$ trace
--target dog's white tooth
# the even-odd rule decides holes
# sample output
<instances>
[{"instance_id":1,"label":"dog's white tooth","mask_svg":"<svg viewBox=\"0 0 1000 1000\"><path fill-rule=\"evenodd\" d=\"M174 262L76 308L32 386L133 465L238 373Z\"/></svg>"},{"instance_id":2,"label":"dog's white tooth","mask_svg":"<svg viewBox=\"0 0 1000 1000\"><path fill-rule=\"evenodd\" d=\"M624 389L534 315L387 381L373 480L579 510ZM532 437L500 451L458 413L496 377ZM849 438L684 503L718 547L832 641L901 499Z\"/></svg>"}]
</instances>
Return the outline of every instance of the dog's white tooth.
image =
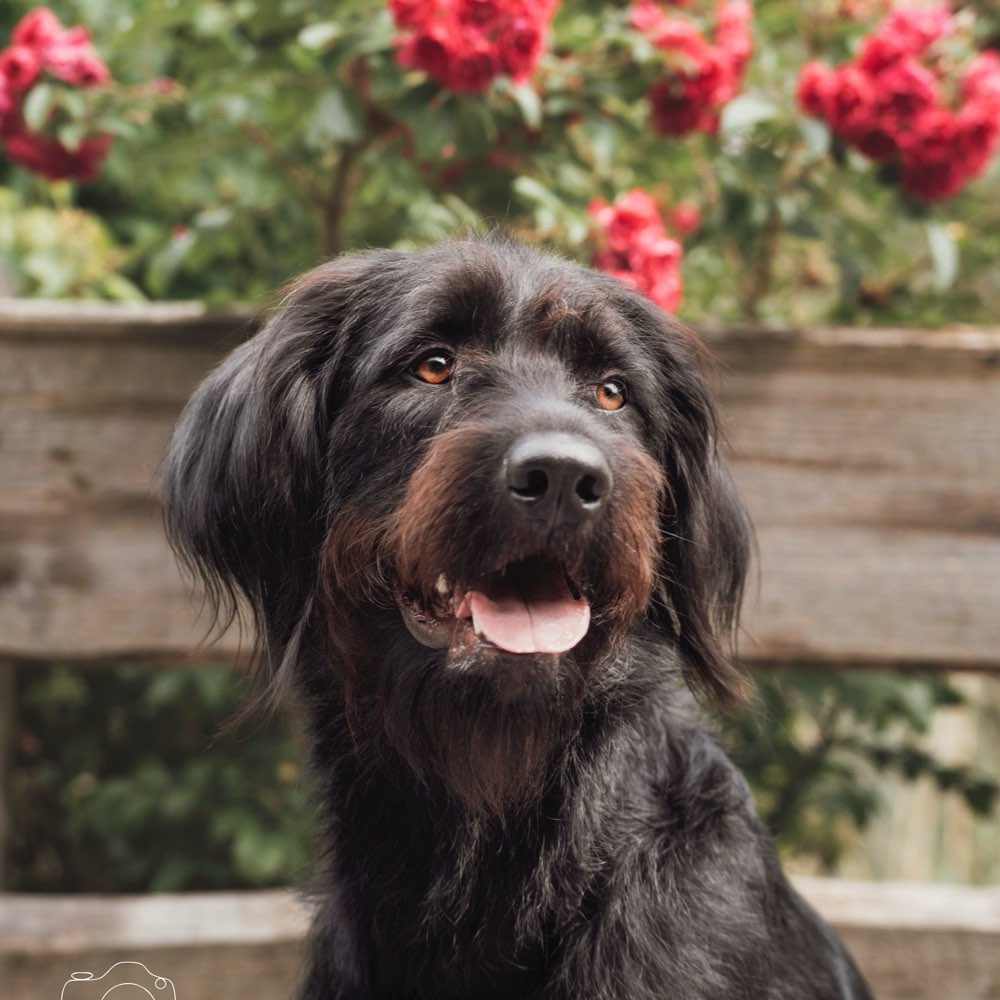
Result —
<instances>
[{"instance_id":1,"label":"dog's white tooth","mask_svg":"<svg viewBox=\"0 0 1000 1000\"><path fill-rule=\"evenodd\" d=\"M445 575L441 574L436 581L435 588L438 595L442 597L446 597L450 595L450 587L447 579Z\"/></svg>"}]
</instances>

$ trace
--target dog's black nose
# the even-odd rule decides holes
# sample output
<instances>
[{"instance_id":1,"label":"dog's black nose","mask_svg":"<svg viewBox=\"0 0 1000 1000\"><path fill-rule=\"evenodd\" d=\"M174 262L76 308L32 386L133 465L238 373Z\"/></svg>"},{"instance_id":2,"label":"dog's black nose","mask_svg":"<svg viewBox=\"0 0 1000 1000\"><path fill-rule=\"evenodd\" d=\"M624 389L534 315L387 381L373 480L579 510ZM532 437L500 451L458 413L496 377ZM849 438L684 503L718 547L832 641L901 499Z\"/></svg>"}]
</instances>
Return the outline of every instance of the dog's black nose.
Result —
<instances>
[{"instance_id":1,"label":"dog's black nose","mask_svg":"<svg viewBox=\"0 0 1000 1000\"><path fill-rule=\"evenodd\" d=\"M610 468L600 449L585 437L567 432L533 432L518 438L507 453L504 472L509 497L515 505L535 516L566 523L581 522L592 517L603 508L612 488L613 480Z\"/></svg>"}]
</instances>

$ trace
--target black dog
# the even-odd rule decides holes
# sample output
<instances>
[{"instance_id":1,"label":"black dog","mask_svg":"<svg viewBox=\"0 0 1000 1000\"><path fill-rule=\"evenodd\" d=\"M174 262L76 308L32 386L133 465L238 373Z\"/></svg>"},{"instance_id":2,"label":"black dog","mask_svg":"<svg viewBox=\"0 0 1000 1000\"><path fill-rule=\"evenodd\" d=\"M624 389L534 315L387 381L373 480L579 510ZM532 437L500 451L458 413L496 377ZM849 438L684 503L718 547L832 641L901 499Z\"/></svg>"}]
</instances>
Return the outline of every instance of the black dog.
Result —
<instances>
[{"instance_id":1,"label":"black dog","mask_svg":"<svg viewBox=\"0 0 1000 1000\"><path fill-rule=\"evenodd\" d=\"M382 251L334 260L295 283L275 317L204 382L180 420L163 472L168 532L225 617L245 601L252 611L271 695L296 691L306 710L329 843L302 998L673 1000L863 998L870 994L835 936L787 884L739 774L685 707L681 680L725 703L741 698L741 682L722 648L736 618L747 561L749 526L716 454L716 420L692 336L636 293L614 280L494 237L459 241L416 253Z\"/></svg>"}]
</instances>

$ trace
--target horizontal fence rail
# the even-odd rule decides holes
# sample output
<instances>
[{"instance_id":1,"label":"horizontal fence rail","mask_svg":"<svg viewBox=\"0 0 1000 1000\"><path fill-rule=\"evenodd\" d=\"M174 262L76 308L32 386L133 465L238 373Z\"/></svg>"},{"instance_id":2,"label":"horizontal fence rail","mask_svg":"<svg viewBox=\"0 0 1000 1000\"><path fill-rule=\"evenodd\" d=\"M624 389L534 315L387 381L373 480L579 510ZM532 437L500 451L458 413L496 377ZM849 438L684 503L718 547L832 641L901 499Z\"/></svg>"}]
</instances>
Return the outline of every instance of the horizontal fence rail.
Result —
<instances>
[{"instance_id":1,"label":"horizontal fence rail","mask_svg":"<svg viewBox=\"0 0 1000 1000\"><path fill-rule=\"evenodd\" d=\"M703 331L719 363L716 379L737 480L751 510L759 540L758 584L748 596L742 651L745 660L819 665L991 669L1000 666L1000 329L928 331L835 329L790 331L720 329ZM156 489L157 466L174 420L200 378L256 326L249 312L209 310L197 304L88 305L10 301L0 305L0 658L15 660L233 660L241 644L236 630L203 648L205 625L163 539Z\"/></svg>"}]
</instances>

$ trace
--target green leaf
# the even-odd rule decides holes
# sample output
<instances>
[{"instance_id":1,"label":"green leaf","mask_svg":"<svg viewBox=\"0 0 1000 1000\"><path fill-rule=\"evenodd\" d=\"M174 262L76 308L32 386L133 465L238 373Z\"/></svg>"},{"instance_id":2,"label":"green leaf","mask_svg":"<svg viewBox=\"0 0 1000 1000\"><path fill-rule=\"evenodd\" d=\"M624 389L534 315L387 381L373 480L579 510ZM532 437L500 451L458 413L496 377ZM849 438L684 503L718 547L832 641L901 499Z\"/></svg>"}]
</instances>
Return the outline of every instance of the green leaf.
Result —
<instances>
[{"instance_id":1,"label":"green leaf","mask_svg":"<svg viewBox=\"0 0 1000 1000\"><path fill-rule=\"evenodd\" d=\"M972 811L981 816L989 815L996 805L1000 789L995 781L987 778L981 778L970 783L963 791L964 798Z\"/></svg>"},{"instance_id":2,"label":"green leaf","mask_svg":"<svg viewBox=\"0 0 1000 1000\"><path fill-rule=\"evenodd\" d=\"M324 51L334 42L343 35L343 29L338 23L330 21L309 24L298 33L297 40L300 45L311 51Z\"/></svg>"},{"instance_id":3,"label":"green leaf","mask_svg":"<svg viewBox=\"0 0 1000 1000\"><path fill-rule=\"evenodd\" d=\"M316 149L326 149L331 146L358 140L364 133L364 127L359 108L355 100L339 88L331 87L320 96L306 130L306 141L309 146Z\"/></svg>"},{"instance_id":4,"label":"green leaf","mask_svg":"<svg viewBox=\"0 0 1000 1000\"><path fill-rule=\"evenodd\" d=\"M83 123L77 122L73 122L60 126L56 133L59 143L67 150L71 152L77 151L87 134L87 128Z\"/></svg>"},{"instance_id":5,"label":"green leaf","mask_svg":"<svg viewBox=\"0 0 1000 1000\"><path fill-rule=\"evenodd\" d=\"M22 107L22 115L28 128L37 132L43 128L55 103L56 91L52 85L45 83L39 83L29 90Z\"/></svg>"},{"instance_id":6,"label":"green leaf","mask_svg":"<svg viewBox=\"0 0 1000 1000\"><path fill-rule=\"evenodd\" d=\"M809 152L815 156L823 156L830 152L832 141L832 132L826 124L812 117L802 117L797 124Z\"/></svg>"},{"instance_id":7,"label":"green leaf","mask_svg":"<svg viewBox=\"0 0 1000 1000\"><path fill-rule=\"evenodd\" d=\"M197 233L190 228L177 232L149 261L146 274L146 282L155 295L165 295L175 275L197 242Z\"/></svg>"},{"instance_id":8,"label":"green leaf","mask_svg":"<svg viewBox=\"0 0 1000 1000\"><path fill-rule=\"evenodd\" d=\"M777 117L778 109L774 103L758 94L748 93L739 96L726 104L721 113L719 132L724 137L750 132L757 124Z\"/></svg>"},{"instance_id":9,"label":"green leaf","mask_svg":"<svg viewBox=\"0 0 1000 1000\"><path fill-rule=\"evenodd\" d=\"M58 95L58 105L68 116L74 119L79 119L85 117L87 110L87 101L84 93L80 90L73 88L68 89L62 88Z\"/></svg>"},{"instance_id":10,"label":"green leaf","mask_svg":"<svg viewBox=\"0 0 1000 1000\"><path fill-rule=\"evenodd\" d=\"M580 130L585 137L595 168L602 174L609 174L613 167L619 148L619 136L617 127L613 121L602 117L593 117L585 120Z\"/></svg>"},{"instance_id":11,"label":"green leaf","mask_svg":"<svg viewBox=\"0 0 1000 1000\"><path fill-rule=\"evenodd\" d=\"M946 292L954 285L959 269L959 255L957 245L947 226L937 222L929 222L926 227L928 245L932 264L935 290L940 293Z\"/></svg>"},{"instance_id":12,"label":"green leaf","mask_svg":"<svg viewBox=\"0 0 1000 1000\"><path fill-rule=\"evenodd\" d=\"M517 106L526 125L532 129L538 129L542 126L543 114L543 107L540 95L535 88L528 84L524 83L511 86L511 94Z\"/></svg>"}]
</instances>

